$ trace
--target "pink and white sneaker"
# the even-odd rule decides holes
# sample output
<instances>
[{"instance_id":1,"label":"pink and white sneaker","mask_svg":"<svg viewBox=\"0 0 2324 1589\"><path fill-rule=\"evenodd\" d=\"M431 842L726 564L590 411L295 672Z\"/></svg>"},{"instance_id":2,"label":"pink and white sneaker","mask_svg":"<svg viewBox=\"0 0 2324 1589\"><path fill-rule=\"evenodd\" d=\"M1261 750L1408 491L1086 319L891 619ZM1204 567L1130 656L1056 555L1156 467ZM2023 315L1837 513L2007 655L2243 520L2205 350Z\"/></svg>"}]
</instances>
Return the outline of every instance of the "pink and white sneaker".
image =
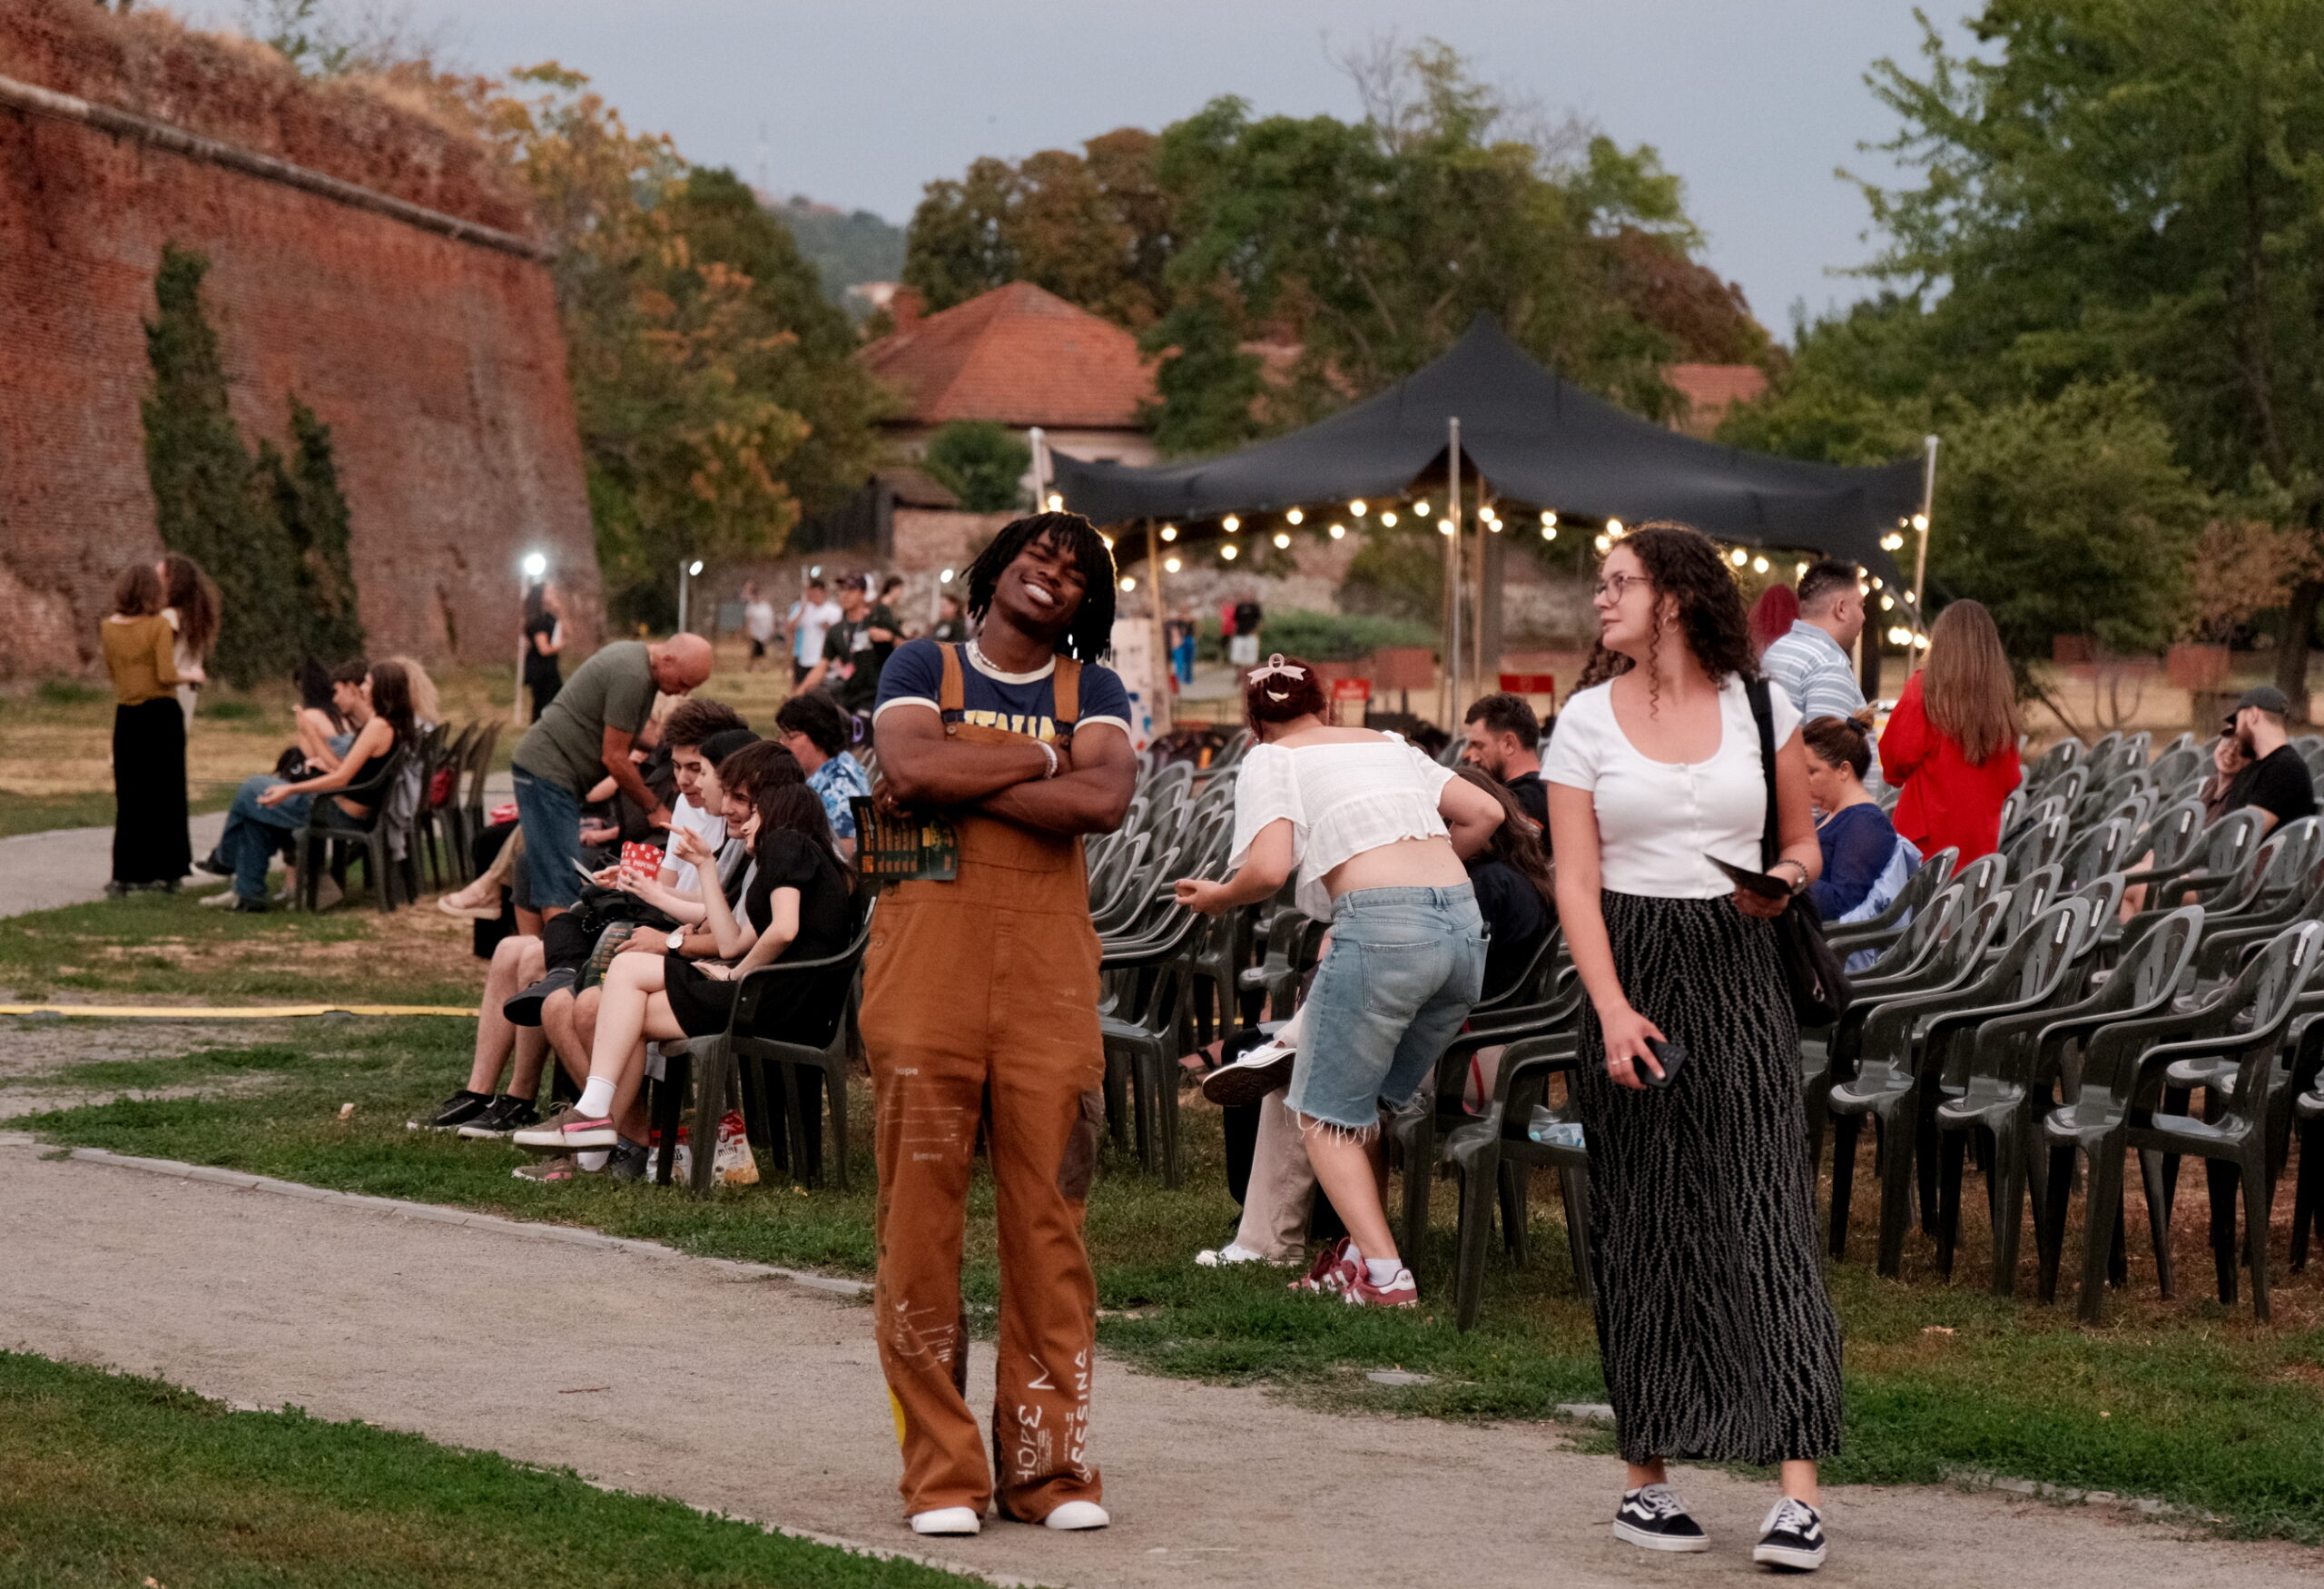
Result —
<instances>
[{"instance_id":1,"label":"pink and white sneaker","mask_svg":"<svg viewBox=\"0 0 2324 1589\"><path fill-rule=\"evenodd\" d=\"M1364 1263L1351 1239L1344 1237L1319 1255L1306 1276L1289 1284L1289 1288L1295 1291L1338 1293L1344 1290L1350 1284L1362 1279L1364 1273Z\"/></svg>"},{"instance_id":2,"label":"pink and white sneaker","mask_svg":"<svg viewBox=\"0 0 2324 1589\"><path fill-rule=\"evenodd\" d=\"M1351 1306L1373 1308L1415 1308L1418 1304L1416 1280L1408 1267L1400 1267L1390 1281L1381 1287L1371 1284L1365 1267L1358 1263L1355 1274L1342 1290L1342 1299Z\"/></svg>"},{"instance_id":3,"label":"pink and white sneaker","mask_svg":"<svg viewBox=\"0 0 2324 1589\"><path fill-rule=\"evenodd\" d=\"M516 1146L534 1151L564 1154L584 1150L615 1147L620 1138L610 1118L586 1118L575 1105L566 1105L534 1126L514 1132L509 1140Z\"/></svg>"}]
</instances>

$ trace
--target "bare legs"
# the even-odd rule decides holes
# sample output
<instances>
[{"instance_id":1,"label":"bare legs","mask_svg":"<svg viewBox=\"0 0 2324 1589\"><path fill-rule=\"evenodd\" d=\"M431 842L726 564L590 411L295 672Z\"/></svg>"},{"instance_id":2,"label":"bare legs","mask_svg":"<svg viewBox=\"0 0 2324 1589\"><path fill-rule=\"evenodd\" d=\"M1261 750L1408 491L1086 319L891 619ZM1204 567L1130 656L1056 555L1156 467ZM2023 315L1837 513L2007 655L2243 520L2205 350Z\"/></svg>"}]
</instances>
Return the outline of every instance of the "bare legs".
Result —
<instances>
[{"instance_id":1,"label":"bare legs","mask_svg":"<svg viewBox=\"0 0 2324 1589\"><path fill-rule=\"evenodd\" d=\"M1820 1506L1817 1466L1814 1460L1786 1460L1780 1464L1780 1489L1784 1495L1813 1506ZM1661 1459L1646 1464L1627 1464L1627 1488L1632 1489L1667 1483L1667 1466Z\"/></svg>"},{"instance_id":2,"label":"bare legs","mask_svg":"<svg viewBox=\"0 0 2324 1589\"><path fill-rule=\"evenodd\" d=\"M1355 1246L1367 1260L1393 1261L1399 1251L1384 1214L1382 1188L1384 1180L1385 1142L1377 1129L1360 1140L1343 1129L1304 1115L1298 1118L1306 1140L1307 1155L1316 1179L1340 1215Z\"/></svg>"},{"instance_id":3,"label":"bare legs","mask_svg":"<svg viewBox=\"0 0 2324 1589\"><path fill-rule=\"evenodd\" d=\"M675 1018L665 991L665 963L660 954L615 954L595 1008L589 1047L589 1078L610 1080L615 1085L614 1114L622 1134L642 1141L647 1128L639 1102L644 1085L644 1041L675 1039L685 1035Z\"/></svg>"},{"instance_id":4,"label":"bare legs","mask_svg":"<svg viewBox=\"0 0 2324 1589\"><path fill-rule=\"evenodd\" d=\"M468 1090L481 1094L496 1093L504 1069L514 1052L515 1071L510 1091L528 1099L537 1092L545 1041L539 1031L515 1026L502 1012L508 998L544 974L545 963L539 938L511 937L503 940L494 951L482 999Z\"/></svg>"}]
</instances>

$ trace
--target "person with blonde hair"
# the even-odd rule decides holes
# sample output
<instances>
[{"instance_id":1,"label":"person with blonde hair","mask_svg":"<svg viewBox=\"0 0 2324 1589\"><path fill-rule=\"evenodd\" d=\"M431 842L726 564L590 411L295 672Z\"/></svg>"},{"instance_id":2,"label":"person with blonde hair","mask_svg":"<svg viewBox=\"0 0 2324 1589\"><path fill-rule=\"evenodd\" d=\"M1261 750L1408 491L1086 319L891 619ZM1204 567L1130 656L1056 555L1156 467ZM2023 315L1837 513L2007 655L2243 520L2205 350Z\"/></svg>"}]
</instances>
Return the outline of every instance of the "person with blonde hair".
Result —
<instances>
[{"instance_id":1,"label":"person with blonde hair","mask_svg":"<svg viewBox=\"0 0 2324 1589\"><path fill-rule=\"evenodd\" d=\"M2023 779L2017 744L2021 732L2013 672L1989 609L1974 600L1951 603L1934 622L1925 665L1906 684L1879 743L1883 777L1902 791L1894 813L1895 830L1925 856L1947 846L1957 848L1963 865L1996 850L2002 805Z\"/></svg>"}]
</instances>

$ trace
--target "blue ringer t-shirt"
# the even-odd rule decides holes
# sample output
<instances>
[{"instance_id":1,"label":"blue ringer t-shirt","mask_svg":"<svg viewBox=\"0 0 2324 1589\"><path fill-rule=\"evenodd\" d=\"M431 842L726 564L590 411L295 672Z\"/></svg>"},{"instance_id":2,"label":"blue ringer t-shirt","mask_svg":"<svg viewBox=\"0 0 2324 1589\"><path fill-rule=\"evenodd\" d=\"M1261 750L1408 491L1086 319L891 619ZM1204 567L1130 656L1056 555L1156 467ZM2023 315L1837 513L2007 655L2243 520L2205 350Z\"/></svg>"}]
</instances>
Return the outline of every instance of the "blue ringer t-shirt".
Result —
<instances>
[{"instance_id":1,"label":"blue ringer t-shirt","mask_svg":"<svg viewBox=\"0 0 2324 1589\"><path fill-rule=\"evenodd\" d=\"M962 660L964 710L944 715L947 721L980 725L1041 738L1054 737L1058 730L1055 723L1054 660L1029 674L1011 674L996 669L970 643ZM943 647L931 639L908 641L892 654L881 674L874 720L895 706L911 704L938 709L943 674ZM1127 690L1117 674L1103 666L1085 663L1080 671L1078 719L1068 730L1096 723L1109 723L1128 732L1130 712Z\"/></svg>"}]
</instances>

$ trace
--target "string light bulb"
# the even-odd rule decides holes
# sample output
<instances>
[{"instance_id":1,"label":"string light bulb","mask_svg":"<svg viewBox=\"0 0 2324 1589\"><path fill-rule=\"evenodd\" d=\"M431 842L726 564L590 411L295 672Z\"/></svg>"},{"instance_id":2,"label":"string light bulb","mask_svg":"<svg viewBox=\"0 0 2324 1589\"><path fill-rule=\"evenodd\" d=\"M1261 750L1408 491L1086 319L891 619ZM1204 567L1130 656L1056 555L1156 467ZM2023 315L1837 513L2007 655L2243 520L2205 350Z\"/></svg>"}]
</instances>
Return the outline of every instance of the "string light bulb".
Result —
<instances>
[{"instance_id":1,"label":"string light bulb","mask_svg":"<svg viewBox=\"0 0 2324 1589\"><path fill-rule=\"evenodd\" d=\"M1912 528L1917 532L1925 534L1928 530L1930 519L1925 513L1915 513L1911 519Z\"/></svg>"},{"instance_id":2,"label":"string light bulb","mask_svg":"<svg viewBox=\"0 0 2324 1589\"><path fill-rule=\"evenodd\" d=\"M1558 515L1552 510L1543 509L1540 515L1540 522L1546 528L1555 528L1559 523Z\"/></svg>"},{"instance_id":3,"label":"string light bulb","mask_svg":"<svg viewBox=\"0 0 2324 1589\"><path fill-rule=\"evenodd\" d=\"M1384 527L1393 528L1398 522L1398 514L1393 510L1384 510L1380 516L1381 522Z\"/></svg>"},{"instance_id":4,"label":"string light bulb","mask_svg":"<svg viewBox=\"0 0 2324 1589\"><path fill-rule=\"evenodd\" d=\"M1770 566L1768 558L1762 556L1753 558L1752 566L1755 572L1764 574L1768 571Z\"/></svg>"},{"instance_id":5,"label":"string light bulb","mask_svg":"<svg viewBox=\"0 0 2324 1589\"><path fill-rule=\"evenodd\" d=\"M1880 603L1882 610L1886 611L1893 610L1896 605L1892 597L1885 594L1881 597Z\"/></svg>"},{"instance_id":6,"label":"string light bulb","mask_svg":"<svg viewBox=\"0 0 2324 1589\"><path fill-rule=\"evenodd\" d=\"M1743 548L1738 548L1730 552L1728 560L1732 566L1738 568L1744 566L1748 559L1748 554Z\"/></svg>"},{"instance_id":7,"label":"string light bulb","mask_svg":"<svg viewBox=\"0 0 2324 1589\"><path fill-rule=\"evenodd\" d=\"M1273 538L1274 543L1278 548L1288 548L1292 543L1292 537L1286 532L1278 531Z\"/></svg>"},{"instance_id":8,"label":"string light bulb","mask_svg":"<svg viewBox=\"0 0 2324 1589\"><path fill-rule=\"evenodd\" d=\"M1119 582L1119 588L1126 593L1136 591L1137 583L1135 577L1130 576L1124 576Z\"/></svg>"},{"instance_id":9,"label":"string light bulb","mask_svg":"<svg viewBox=\"0 0 2324 1589\"><path fill-rule=\"evenodd\" d=\"M1238 532L1242 523L1238 516L1230 513L1222 519L1222 527L1226 533L1231 534Z\"/></svg>"},{"instance_id":10,"label":"string light bulb","mask_svg":"<svg viewBox=\"0 0 2324 1589\"><path fill-rule=\"evenodd\" d=\"M1606 522L1606 532L1610 537L1618 538L1625 533L1625 528L1621 520L1618 518L1609 518Z\"/></svg>"},{"instance_id":11,"label":"string light bulb","mask_svg":"<svg viewBox=\"0 0 2324 1589\"><path fill-rule=\"evenodd\" d=\"M1176 541L1179 533L1177 527L1173 524L1167 524L1160 529L1160 538L1165 543Z\"/></svg>"},{"instance_id":12,"label":"string light bulb","mask_svg":"<svg viewBox=\"0 0 2324 1589\"><path fill-rule=\"evenodd\" d=\"M1222 559L1231 561L1236 557L1238 548L1234 543L1226 543L1221 546L1219 550Z\"/></svg>"},{"instance_id":13,"label":"string light bulb","mask_svg":"<svg viewBox=\"0 0 2324 1589\"><path fill-rule=\"evenodd\" d=\"M1064 499L1060 494L1052 492L1049 494L1046 499L1046 506L1049 511L1061 511L1064 507Z\"/></svg>"},{"instance_id":14,"label":"string light bulb","mask_svg":"<svg viewBox=\"0 0 2324 1589\"><path fill-rule=\"evenodd\" d=\"M1426 500L1416 501L1413 510L1416 518L1425 519L1430 514L1430 505Z\"/></svg>"},{"instance_id":15,"label":"string light bulb","mask_svg":"<svg viewBox=\"0 0 2324 1589\"><path fill-rule=\"evenodd\" d=\"M1610 538L1606 533L1600 533L1594 538L1594 548L1601 555L1608 551L1611 543Z\"/></svg>"},{"instance_id":16,"label":"string light bulb","mask_svg":"<svg viewBox=\"0 0 2324 1589\"><path fill-rule=\"evenodd\" d=\"M1553 541L1557 538L1557 526L1552 522L1545 522L1541 525L1540 533L1543 540Z\"/></svg>"},{"instance_id":17,"label":"string light bulb","mask_svg":"<svg viewBox=\"0 0 2324 1589\"><path fill-rule=\"evenodd\" d=\"M1349 511L1353 516L1360 518L1365 516L1368 510L1366 502L1362 499L1354 499L1349 506Z\"/></svg>"},{"instance_id":18,"label":"string light bulb","mask_svg":"<svg viewBox=\"0 0 2324 1589\"><path fill-rule=\"evenodd\" d=\"M1286 512L1285 518L1288 523L1294 526L1303 524L1305 516L1304 509L1295 506Z\"/></svg>"},{"instance_id":19,"label":"string light bulb","mask_svg":"<svg viewBox=\"0 0 2324 1589\"><path fill-rule=\"evenodd\" d=\"M1164 566L1165 571L1173 574L1180 572L1182 568L1181 560L1174 556L1165 559Z\"/></svg>"},{"instance_id":20,"label":"string light bulb","mask_svg":"<svg viewBox=\"0 0 2324 1589\"><path fill-rule=\"evenodd\" d=\"M1438 526L1441 534L1450 537L1456 533L1456 527L1453 519L1448 517L1441 519Z\"/></svg>"},{"instance_id":21,"label":"string light bulb","mask_svg":"<svg viewBox=\"0 0 2324 1589\"><path fill-rule=\"evenodd\" d=\"M1100 538L1109 550L1113 548L1115 545L1114 538L1101 532Z\"/></svg>"},{"instance_id":22,"label":"string light bulb","mask_svg":"<svg viewBox=\"0 0 2324 1589\"><path fill-rule=\"evenodd\" d=\"M1334 521L1329 527L1328 533L1331 538L1336 540L1344 538L1346 532L1345 525Z\"/></svg>"}]
</instances>

